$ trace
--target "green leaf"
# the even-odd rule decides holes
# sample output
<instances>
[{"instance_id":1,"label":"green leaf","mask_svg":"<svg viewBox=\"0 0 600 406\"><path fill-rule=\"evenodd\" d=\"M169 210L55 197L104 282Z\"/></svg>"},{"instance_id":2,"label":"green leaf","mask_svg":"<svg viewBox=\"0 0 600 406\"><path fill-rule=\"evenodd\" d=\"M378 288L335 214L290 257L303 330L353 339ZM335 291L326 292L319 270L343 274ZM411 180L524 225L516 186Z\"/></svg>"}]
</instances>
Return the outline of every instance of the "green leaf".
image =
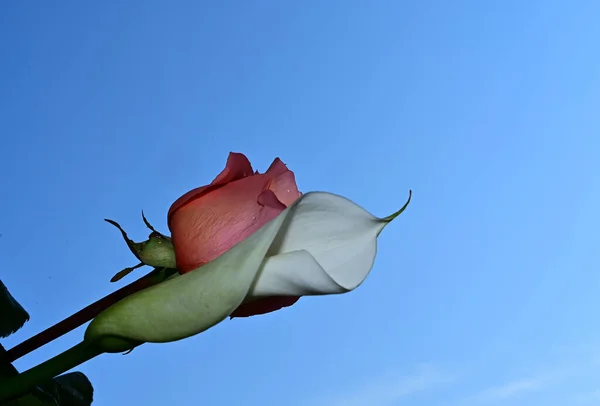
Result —
<instances>
[{"instance_id":1,"label":"green leaf","mask_svg":"<svg viewBox=\"0 0 600 406\"><path fill-rule=\"evenodd\" d=\"M30 319L29 315L25 310L14 298L10 293L2 281L0 279L0 316L0 337L5 338L18 330Z\"/></svg>"},{"instance_id":2,"label":"green leaf","mask_svg":"<svg viewBox=\"0 0 600 406\"><path fill-rule=\"evenodd\" d=\"M91 406L93 399L93 388L88 378L82 372L74 372L62 375L41 384L31 393L13 401L6 403L0 406ZM0 343L0 383L19 374L17 369L9 362L4 359L5 351L4 347Z\"/></svg>"},{"instance_id":3,"label":"green leaf","mask_svg":"<svg viewBox=\"0 0 600 406\"><path fill-rule=\"evenodd\" d=\"M0 382L8 379L18 374L17 369L10 363L4 360L4 356L6 352L3 346L0 343ZM1 406L49 406L52 404L45 404L32 395L31 394Z\"/></svg>"},{"instance_id":4,"label":"green leaf","mask_svg":"<svg viewBox=\"0 0 600 406\"><path fill-rule=\"evenodd\" d=\"M50 404L58 406L91 406L93 399L93 388L88 378L82 372L74 372L59 376L48 382L39 385L37 391L33 393L40 399L44 400Z\"/></svg>"}]
</instances>

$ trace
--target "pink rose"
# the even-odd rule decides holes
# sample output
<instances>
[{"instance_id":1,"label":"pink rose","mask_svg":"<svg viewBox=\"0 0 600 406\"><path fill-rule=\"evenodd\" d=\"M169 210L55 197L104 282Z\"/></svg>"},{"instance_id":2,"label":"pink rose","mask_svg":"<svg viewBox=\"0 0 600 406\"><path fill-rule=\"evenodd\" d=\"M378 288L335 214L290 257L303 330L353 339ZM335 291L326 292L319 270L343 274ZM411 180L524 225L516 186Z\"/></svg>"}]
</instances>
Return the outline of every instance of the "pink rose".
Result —
<instances>
[{"instance_id":1,"label":"pink rose","mask_svg":"<svg viewBox=\"0 0 600 406\"><path fill-rule=\"evenodd\" d=\"M216 258L249 236L278 215L301 195L296 184L294 175L279 158L276 158L265 173L254 172L248 159L242 153L230 153L224 170L208 185L197 188L183 195L171 205L168 215L168 223L175 251L178 270L183 274L198 268ZM263 298L240 305L230 317L244 317L272 312L294 304L300 297L281 296Z\"/></svg>"}]
</instances>

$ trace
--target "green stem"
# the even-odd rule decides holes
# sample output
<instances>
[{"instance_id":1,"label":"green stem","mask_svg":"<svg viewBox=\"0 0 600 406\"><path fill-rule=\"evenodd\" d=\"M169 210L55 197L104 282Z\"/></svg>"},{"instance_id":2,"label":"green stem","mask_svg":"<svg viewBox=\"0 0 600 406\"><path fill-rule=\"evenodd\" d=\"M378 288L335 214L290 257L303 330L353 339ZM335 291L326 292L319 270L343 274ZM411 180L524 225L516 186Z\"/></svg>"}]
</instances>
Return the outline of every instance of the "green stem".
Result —
<instances>
[{"instance_id":1,"label":"green stem","mask_svg":"<svg viewBox=\"0 0 600 406\"><path fill-rule=\"evenodd\" d=\"M12 362L71 331L76 328L91 320L103 311L120 300L132 294L159 283L163 281L177 271L171 269L165 270L161 268L156 268L145 276L125 286L79 311L56 324L6 351L4 355L0 354L0 359Z\"/></svg>"},{"instance_id":2,"label":"green stem","mask_svg":"<svg viewBox=\"0 0 600 406\"><path fill-rule=\"evenodd\" d=\"M105 352L99 346L93 343L82 342L54 357L14 377L0 383L0 405L25 395L30 392L40 383L53 378Z\"/></svg>"}]
</instances>

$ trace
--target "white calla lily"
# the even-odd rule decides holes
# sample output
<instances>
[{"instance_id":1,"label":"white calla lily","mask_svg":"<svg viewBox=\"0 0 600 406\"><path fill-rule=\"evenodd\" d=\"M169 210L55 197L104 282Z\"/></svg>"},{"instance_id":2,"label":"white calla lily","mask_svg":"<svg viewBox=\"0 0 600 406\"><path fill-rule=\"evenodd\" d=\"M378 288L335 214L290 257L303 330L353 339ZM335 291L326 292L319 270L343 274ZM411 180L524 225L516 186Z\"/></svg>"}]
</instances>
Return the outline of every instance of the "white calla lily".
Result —
<instances>
[{"instance_id":1,"label":"white calla lily","mask_svg":"<svg viewBox=\"0 0 600 406\"><path fill-rule=\"evenodd\" d=\"M325 192L311 192L305 194L273 220L216 259L193 271L173 278L125 298L106 310L94 319L86 331L86 341L106 337L116 337L143 342L167 342L182 339L202 332L224 320L243 302L267 296L296 296L338 294L353 290L365 280L373 265L377 249L376 239L383 228L406 208L408 202L396 213L383 219L377 218L346 198Z\"/></svg>"}]
</instances>

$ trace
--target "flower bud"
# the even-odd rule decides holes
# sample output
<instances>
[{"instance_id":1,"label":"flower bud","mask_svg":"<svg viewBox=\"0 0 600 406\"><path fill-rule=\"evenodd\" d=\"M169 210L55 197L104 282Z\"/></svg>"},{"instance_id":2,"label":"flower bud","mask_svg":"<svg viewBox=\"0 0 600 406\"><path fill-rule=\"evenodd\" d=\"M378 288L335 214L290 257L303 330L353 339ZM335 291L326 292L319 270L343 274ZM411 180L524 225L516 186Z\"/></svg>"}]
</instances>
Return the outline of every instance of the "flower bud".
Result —
<instances>
[{"instance_id":1,"label":"flower bud","mask_svg":"<svg viewBox=\"0 0 600 406\"><path fill-rule=\"evenodd\" d=\"M171 238L156 231L148 222L142 212L143 220L147 227L152 230L148 240L141 242L135 242L128 237L127 234L117 222L109 219L104 220L119 229L130 250L141 262L135 266L126 268L118 272L111 280L111 282L116 282L134 270L143 266L147 265L158 268L176 268L175 252Z\"/></svg>"}]
</instances>

